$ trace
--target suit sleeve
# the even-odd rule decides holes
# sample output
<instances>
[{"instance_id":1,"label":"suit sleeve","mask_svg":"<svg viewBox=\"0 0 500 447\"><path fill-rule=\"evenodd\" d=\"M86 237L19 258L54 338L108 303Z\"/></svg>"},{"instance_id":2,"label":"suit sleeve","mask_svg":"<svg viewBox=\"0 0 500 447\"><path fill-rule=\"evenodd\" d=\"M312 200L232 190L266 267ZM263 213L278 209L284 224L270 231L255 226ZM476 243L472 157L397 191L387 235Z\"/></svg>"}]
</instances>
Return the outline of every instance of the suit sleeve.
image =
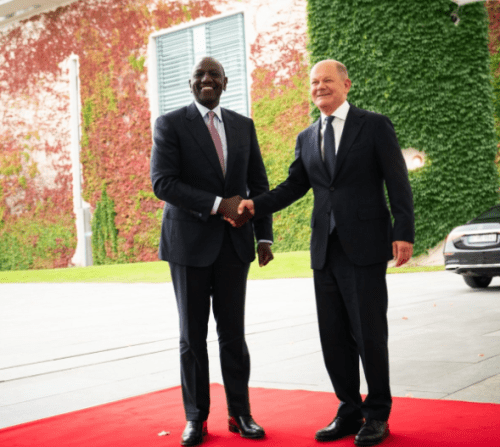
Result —
<instances>
[{"instance_id":1,"label":"suit sleeve","mask_svg":"<svg viewBox=\"0 0 500 447\"><path fill-rule=\"evenodd\" d=\"M154 139L151 158L150 173L154 193L159 199L185 210L196 216L205 222L209 217L216 198L216 195L194 187L182 181L181 153L180 152L181 143L172 118L165 116L161 116L156 120L154 130Z\"/></svg>"},{"instance_id":2,"label":"suit sleeve","mask_svg":"<svg viewBox=\"0 0 500 447\"><path fill-rule=\"evenodd\" d=\"M391 212L394 219L393 232L393 241L405 241L413 243L415 233L413 200L411 188L408 177L408 172L397 138L392 122L386 116L381 116L381 120L378 124L375 140L376 149L378 158L388 193Z\"/></svg>"},{"instance_id":3,"label":"suit sleeve","mask_svg":"<svg viewBox=\"0 0 500 447\"><path fill-rule=\"evenodd\" d=\"M268 191L269 191L269 184L264 164L258 143L255 127L252 120L250 133L251 143L251 149L248 170L247 184L248 190L248 197L253 198ZM272 214L266 214L253 219L253 227L256 240L264 240L273 241L272 220Z\"/></svg>"},{"instance_id":4,"label":"suit sleeve","mask_svg":"<svg viewBox=\"0 0 500 447\"><path fill-rule=\"evenodd\" d=\"M302 148L301 135L299 134L296 144L295 153L295 159L289 167L289 173L287 179L279 185L273 190L259 196L254 199L255 212L257 216L274 213L288 206L305 195L311 186L308 175L303 164L301 153Z\"/></svg>"}]
</instances>

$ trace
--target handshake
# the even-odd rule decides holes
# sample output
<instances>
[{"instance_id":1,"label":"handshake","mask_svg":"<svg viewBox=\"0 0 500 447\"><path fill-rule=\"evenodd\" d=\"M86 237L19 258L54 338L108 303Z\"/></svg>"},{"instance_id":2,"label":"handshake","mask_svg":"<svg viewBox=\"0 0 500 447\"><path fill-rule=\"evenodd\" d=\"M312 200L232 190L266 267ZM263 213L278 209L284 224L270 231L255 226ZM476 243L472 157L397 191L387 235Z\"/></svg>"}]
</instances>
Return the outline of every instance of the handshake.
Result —
<instances>
[{"instance_id":1,"label":"handshake","mask_svg":"<svg viewBox=\"0 0 500 447\"><path fill-rule=\"evenodd\" d=\"M241 196L233 196L233 197L222 200L218 208L217 212L223 215L224 220L228 221L232 226L238 228L244 225L247 221L253 217L255 213L253 200L243 200ZM271 248L271 243L264 241L259 241L257 249L259 262L259 266L262 267L268 264L274 257Z\"/></svg>"},{"instance_id":2,"label":"handshake","mask_svg":"<svg viewBox=\"0 0 500 447\"><path fill-rule=\"evenodd\" d=\"M217 211L217 212L223 216L224 220L228 221L234 227L238 228L244 225L248 220L252 218L255 213L252 200L244 200L241 196L237 195L226 199L222 199Z\"/></svg>"}]
</instances>

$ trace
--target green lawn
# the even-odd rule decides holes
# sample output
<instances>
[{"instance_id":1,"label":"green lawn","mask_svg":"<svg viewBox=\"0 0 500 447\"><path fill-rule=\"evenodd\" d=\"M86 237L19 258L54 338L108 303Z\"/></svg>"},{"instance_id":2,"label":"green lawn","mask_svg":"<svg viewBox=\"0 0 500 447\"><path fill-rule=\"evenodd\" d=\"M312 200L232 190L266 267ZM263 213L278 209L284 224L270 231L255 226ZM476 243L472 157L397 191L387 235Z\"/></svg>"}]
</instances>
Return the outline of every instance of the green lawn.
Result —
<instances>
[{"instance_id":1,"label":"green lawn","mask_svg":"<svg viewBox=\"0 0 500 447\"><path fill-rule=\"evenodd\" d=\"M36 282L45 283L86 282L158 283L171 281L168 263L161 261L155 262L98 266L82 268L70 268L43 270L9 271L0 271L0 283L32 283ZM307 278L312 277L312 273L308 251L285 253L276 253L275 258L268 266L260 268L256 262L253 263L250 270L249 279ZM416 267L390 268L388 273L406 273L428 271L444 271L444 266L433 266L431 267Z\"/></svg>"}]
</instances>

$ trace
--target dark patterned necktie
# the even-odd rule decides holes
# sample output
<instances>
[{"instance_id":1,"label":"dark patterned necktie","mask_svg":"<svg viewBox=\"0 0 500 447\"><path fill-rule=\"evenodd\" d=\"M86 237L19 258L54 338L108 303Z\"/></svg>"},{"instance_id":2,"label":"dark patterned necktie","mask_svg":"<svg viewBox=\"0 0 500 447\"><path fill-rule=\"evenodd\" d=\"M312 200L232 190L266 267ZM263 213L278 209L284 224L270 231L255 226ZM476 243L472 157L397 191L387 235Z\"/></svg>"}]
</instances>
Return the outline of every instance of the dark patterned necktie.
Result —
<instances>
[{"instance_id":1,"label":"dark patterned necktie","mask_svg":"<svg viewBox=\"0 0 500 447\"><path fill-rule=\"evenodd\" d=\"M324 162L331 179L333 179L335 169L336 157L335 142L335 138L332 123L334 119L334 116L329 116L326 120L326 127L324 133ZM333 210L330 210L329 235L332 233L335 227L335 221L334 217Z\"/></svg>"},{"instance_id":2,"label":"dark patterned necktie","mask_svg":"<svg viewBox=\"0 0 500 447\"><path fill-rule=\"evenodd\" d=\"M209 117L208 128L216 149L220 164L222 169L223 175L225 175L225 167L223 149L221 140L220 135L215 126L214 121L215 112L211 111L208 113Z\"/></svg>"},{"instance_id":3,"label":"dark patterned necktie","mask_svg":"<svg viewBox=\"0 0 500 447\"><path fill-rule=\"evenodd\" d=\"M332 123L334 119L334 116L329 116L326 120L326 127L324 133L324 160L326 167L331 179L332 179L334 174L335 168L336 157L335 144L335 138Z\"/></svg>"}]
</instances>

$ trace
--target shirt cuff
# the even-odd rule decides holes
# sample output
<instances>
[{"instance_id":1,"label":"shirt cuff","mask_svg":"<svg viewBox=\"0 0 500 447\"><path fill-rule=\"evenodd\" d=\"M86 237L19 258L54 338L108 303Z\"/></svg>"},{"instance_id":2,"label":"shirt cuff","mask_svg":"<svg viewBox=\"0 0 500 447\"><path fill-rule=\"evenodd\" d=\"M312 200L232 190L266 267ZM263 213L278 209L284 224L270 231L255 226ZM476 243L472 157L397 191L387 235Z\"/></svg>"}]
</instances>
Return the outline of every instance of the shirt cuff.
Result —
<instances>
[{"instance_id":1,"label":"shirt cuff","mask_svg":"<svg viewBox=\"0 0 500 447\"><path fill-rule=\"evenodd\" d=\"M214 203L211 213L211 215L213 215L217 214L217 211L219 207L222 200L222 197L219 197L217 196Z\"/></svg>"},{"instance_id":2,"label":"shirt cuff","mask_svg":"<svg viewBox=\"0 0 500 447\"><path fill-rule=\"evenodd\" d=\"M267 240L259 240L257 241L259 245L259 243L269 243L271 246L273 243L273 241Z\"/></svg>"}]
</instances>

